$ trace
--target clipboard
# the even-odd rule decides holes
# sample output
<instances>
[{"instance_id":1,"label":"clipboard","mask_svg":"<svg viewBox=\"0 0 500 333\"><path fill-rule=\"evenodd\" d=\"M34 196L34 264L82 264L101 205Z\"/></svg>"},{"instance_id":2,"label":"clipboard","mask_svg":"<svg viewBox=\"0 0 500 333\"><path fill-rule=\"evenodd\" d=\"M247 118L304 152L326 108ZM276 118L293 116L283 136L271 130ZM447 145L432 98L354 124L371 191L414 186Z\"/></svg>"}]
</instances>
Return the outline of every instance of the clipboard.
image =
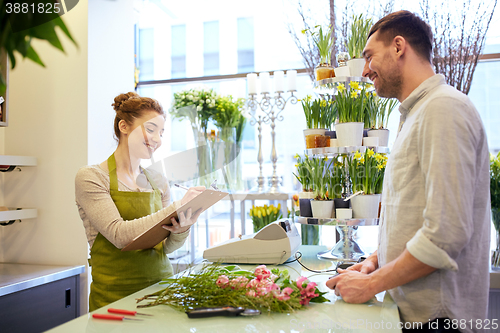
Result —
<instances>
[{"instance_id":1,"label":"clipboard","mask_svg":"<svg viewBox=\"0 0 500 333\"><path fill-rule=\"evenodd\" d=\"M154 247L167 238L170 232L162 227L162 225L171 225L171 217L178 218L178 212L185 212L191 207L193 215L199 208L204 211L228 195L228 193L209 189L208 188L194 198L180 207L175 211L169 215L163 220L158 223L138 236L120 251L128 251L145 249L149 249Z\"/></svg>"}]
</instances>

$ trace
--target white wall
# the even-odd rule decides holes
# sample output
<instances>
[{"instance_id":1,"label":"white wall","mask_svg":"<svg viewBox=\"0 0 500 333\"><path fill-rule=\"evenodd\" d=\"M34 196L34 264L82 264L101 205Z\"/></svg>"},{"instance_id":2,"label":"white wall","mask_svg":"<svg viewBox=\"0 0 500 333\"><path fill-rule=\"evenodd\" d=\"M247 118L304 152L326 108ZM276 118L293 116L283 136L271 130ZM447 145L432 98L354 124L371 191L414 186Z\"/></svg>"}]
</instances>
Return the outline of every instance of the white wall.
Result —
<instances>
[{"instance_id":1,"label":"white wall","mask_svg":"<svg viewBox=\"0 0 500 333\"><path fill-rule=\"evenodd\" d=\"M88 6L89 25L88 30L88 107L88 164L97 164L107 159L116 148L116 142L113 138L113 123L115 112L111 105L116 95L134 90L134 21L135 17L134 0L111 1L107 0L92 0Z\"/></svg>"},{"instance_id":2,"label":"white wall","mask_svg":"<svg viewBox=\"0 0 500 333\"><path fill-rule=\"evenodd\" d=\"M87 163L87 52L88 24L87 1L80 1L79 5L62 17L79 46L78 50L59 30L58 34L67 53L65 54L57 50L44 41L34 40L32 44L45 64L46 69L29 60L18 59L17 67L9 74L9 126L3 130L3 139L0 144L5 155L25 155L38 157L38 166L33 168L24 168L22 172L13 172L3 176L4 204L10 207L38 207L38 218L25 220L7 227L2 227L0 247L4 262L58 265L81 265L87 263L87 245L84 230L75 203L74 177L79 167ZM82 298L82 310L85 310L86 298L86 275L82 274L81 294Z\"/></svg>"}]
</instances>

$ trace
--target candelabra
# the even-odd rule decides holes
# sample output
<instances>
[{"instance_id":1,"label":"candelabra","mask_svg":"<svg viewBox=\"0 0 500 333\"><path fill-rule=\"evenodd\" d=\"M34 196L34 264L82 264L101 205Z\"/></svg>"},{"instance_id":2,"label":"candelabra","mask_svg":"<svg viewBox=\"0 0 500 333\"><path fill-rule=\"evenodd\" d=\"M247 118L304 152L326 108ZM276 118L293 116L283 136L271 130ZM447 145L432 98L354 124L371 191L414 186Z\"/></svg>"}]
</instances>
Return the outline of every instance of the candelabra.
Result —
<instances>
[{"instance_id":1,"label":"candelabra","mask_svg":"<svg viewBox=\"0 0 500 333\"><path fill-rule=\"evenodd\" d=\"M258 194L264 192L265 186L264 188L265 181L262 168L263 159L262 152L262 124L270 124L272 141L271 159L273 167L273 173L271 179L271 186L267 192L272 193L279 193L279 178L277 174L277 164L278 156L276 150L276 130L275 132L276 121L283 121L284 117L281 113L285 108L288 102L292 104L296 104L298 100L294 94L295 90L290 90L291 95L287 98L283 97L284 91L277 91L275 96L271 97L269 93L263 93L260 102L257 98L257 93L250 93L247 104L250 111L251 119L250 123L252 126L257 124L259 144L258 150L259 174L257 181L258 185L257 190ZM260 111L264 115L259 115Z\"/></svg>"}]
</instances>

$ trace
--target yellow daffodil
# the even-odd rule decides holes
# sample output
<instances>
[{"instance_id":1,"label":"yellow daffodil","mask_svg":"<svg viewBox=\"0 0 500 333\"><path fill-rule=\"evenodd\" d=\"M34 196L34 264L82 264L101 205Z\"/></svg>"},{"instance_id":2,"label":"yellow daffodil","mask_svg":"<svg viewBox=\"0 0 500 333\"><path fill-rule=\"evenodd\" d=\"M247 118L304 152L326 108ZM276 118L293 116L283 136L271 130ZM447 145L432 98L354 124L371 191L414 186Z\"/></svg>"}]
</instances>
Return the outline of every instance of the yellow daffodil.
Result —
<instances>
[{"instance_id":1,"label":"yellow daffodil","mask_svg":"<svg viewBox=\"0 0 500 333\"><path fill-rule=\"evenodd\" d=\"M357 91L351 91L350 97L352 98L356 98L358 95Z\"/></svg>"},{"instance_id":2,"label":"yellow daffodil","mask_svg":"<svg viewBox=\"0 0 500 333\"><path fill-rule=\"evenodd\" d=\"M327 101L325 100L321 100L320 105L322 107L326 107L327 105Z\"/></svg>"},{"instance_id":3,"label":"yellow daffodil","mask_svg":"<svg viewBox=\"0 0 500 333\"><path fill-rule=\"evenodd\" d=\"M359 83L354 81L351 81L349 84L350 88L354 90L360 90Z\"/></svg>"},{"instance_id":4,"label":"yellow daffodil","mask_svg":"<svg viewBox=\"0 0 500 333\"><path fill-rule=\"evenodd\" d=\"M363 156L358 152L360 151L356 151L354 155L354 156L355 159L359 159Z\"/></svg>"},{"instance_id":5,"label":"yellow daffodil","mask_svg":"<svg viewBox=\"0 0 500 333\"><path fill-rule=\"evenodd\" d=\"M376 161L379 161L383 160L383 156L381 154L377 153L376 152L375 157Z\"/></svg>"},{"instance_id":6,"label":"yellow daffodil","mask_svg":"<svg viewBox=\"0 0 500 333\"><path fill-rule=\"evenodd\" d=\"M364 156L362 156L359 160L362 165L365 161Z\"/></svg>"},{"instance_id":7,"label":"yellow daffodil","mask_svg":"<svg viewBox=\"0 0 500 333\"><path fill-rule=\"evenodd\" d=\"M371 157L375 154L373 150L372 149L368 149L367 153L368 157Z\"/></svg>"},{"instance_id":8,"label":"yellow daffodil","mask_svg":"<svg viewBox=\"0 0 500 333\"><path fill-rule=\"evenodd\" d=\"M313 98L312 97L311 95L307 95L304 99L306 102L311 102L309 101Z\"/></svg>"},{"instance_id":9,"label":"yellow daffodil","mask_svg":"<svg viewBox=\"0 0 500 333\"><path fill-rule=\"evenodd\" d=\"M384 167L384 165L380 164L378 164L377 167L378 170L382 170Z\"/></svg>"},{"instance_id":10,"label":"yellow daffodil","mask_svg":"<svg viewBox=\"0 0 500 333\"><path fill-rule=\"evenodd\" d=\"M303 34L306 34L307 33L307 29L305 29L301 30L302 35Z\"/></svg>"},{"instance_id":11,"label":"yellow daffodil","mask_svg":"<svg viewBox=\"0 0 500 333\"><path fill-rule=\"evenodd\" d=\"M341 92L346 90L345 85L341 83L341 84L338 85L337 88L338 91Z\"/></svg>"},{"instance_id":12,"label":"yellow daffodil","mask_svg":"<svg viewBox=\"0 0 500 333\"><path fill-rule=\"evenodd\" d=\"M376 91L373 91L372 94L374 97L377 97L377 95Z\"/></svg>"},{"instance_id":13,"label":"yellow daffodil","mask_svg":"<svg viewBox=\"0 0 500 333\"><path fill-rule=\"evenodd\" d=\"M293 157L296 159L299 159L300 158L299 154L297 154Z\"/></svg>"}]
</instances>

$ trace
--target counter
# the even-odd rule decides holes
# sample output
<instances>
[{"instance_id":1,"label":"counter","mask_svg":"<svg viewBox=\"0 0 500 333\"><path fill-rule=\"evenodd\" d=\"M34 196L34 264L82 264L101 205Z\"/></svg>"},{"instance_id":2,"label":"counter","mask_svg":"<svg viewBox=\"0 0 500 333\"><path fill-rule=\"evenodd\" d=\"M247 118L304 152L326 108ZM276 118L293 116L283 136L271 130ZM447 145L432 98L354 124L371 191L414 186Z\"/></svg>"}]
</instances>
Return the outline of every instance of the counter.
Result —
<instances>
[{"instance_id":1,"label":"counter","mask_svg":"<svg viewBox=\"0 0 500 333\"><path fill-rule=\"evenodd\" d=\"M175 310L168 306L159 306L138 309L139 312L154 315L150 317L143 317L141 321L113 321L91 318L92 313L82 316L49 331L53 333L62 332L134 332L158 332L162 331L175 332L289 332L302 331L306 329L317 329L323 331L328 328L334 331L349 329L350 332L385 332L389 330L398 333L399 316L397 306L387 294L383 293L378 294L372 301L364 304L349 304L334 295L333 291L326 287L325 282L334 273L330 272L318 274L310 272L302 268L298 263L293 263L279 266L280 269L288 269L292 277L296 279L299 275L308 276L310 280L316 282L322 291L330 291L326 296L331 302L319 304L311 304L303 310L299 310L290 314L264 314L254 317L217 317L198 319L189 319L185 313ZM303 255L301 262L306 266L315 270L326 270L335 268L331 262L316 259L316 253L327 250L325 246L302 246L299 250ZM106 313L109 307L132 310L136 309L136 299L164 288L164 285L155 284L127 297L95 311L95 313ZM245 269L251 269L257 265L239 265ZM129 318L139 318L139 316Z\"/></svg>"},{"instance_id":2,"label":"counter","mask_svg":"<svg viewBox=\"0 0 500 333\"><path fill-rule=\"evenodd\" d=\"M11 333L20 332L24 333L44 331L66 322L77 317L80 313L79 308L80 274L85 272L85 266L57 266L22 264L0 263L0 310L0 330Z\"/></svg>"}]
</instances>

